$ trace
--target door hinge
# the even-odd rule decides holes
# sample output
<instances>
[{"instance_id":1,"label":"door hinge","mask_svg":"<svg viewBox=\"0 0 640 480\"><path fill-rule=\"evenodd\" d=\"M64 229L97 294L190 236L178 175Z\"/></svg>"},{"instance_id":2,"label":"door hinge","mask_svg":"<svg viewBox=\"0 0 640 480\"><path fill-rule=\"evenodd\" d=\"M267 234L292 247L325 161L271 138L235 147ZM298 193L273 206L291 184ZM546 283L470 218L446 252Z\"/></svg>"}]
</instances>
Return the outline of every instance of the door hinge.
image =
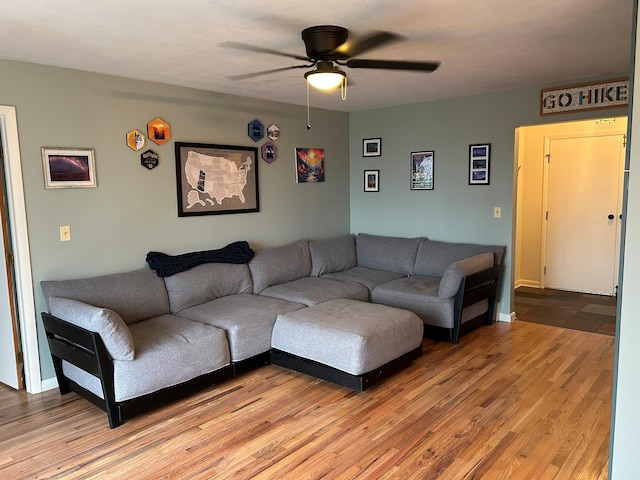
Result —
<instances>
[{"instance_id":1,"label":"door hinge","mask_svg":"<svg viewBox=\"0 0 640 480\"><path fill-rule=\"evenodd\" d=\"M20 365L24 364L24 359L23 352L21 351L17 352L16 353L16 363Z\"/></svg>"},{"instance_id":2,"label":"door hinge","mask_svg":"<svg viewBox=\"0 0 640 480\"><path fill-rule=\"evenodd\" d=\"M548 220L549 216L549 212L547 211L546 210L545 216L545 220Z\"/></svg>"},{"instance_id":3,"label":"door hinge","mask_svg":"<svg viewBox=\"0 0 640 480\"><path fill-rule=\"evenodd\" d=\"M627 136L625 133L623 136L623 145L622 143L623 148L626 148L627 144Z\"/></svg>"},{"instance_id":4,"label":"door hinge","mask_svg":"<svg viewBox=\"0 0 640 480\"><path fill-rule=\"evenodd\" d=\"M9 265L13 265L14 263L14 256L12 252L7 252L6 255L6 263Z\"/></svg>"},{"instance_id":5,"label":"door hinge","mask_svg":"<svg viewBox=\"0 0 640 480\"><path fill-rule=\"evenodd\" d=\"M548 163L550 163L550 154L547 154L545 155Z\"/></svg>"},{"instance_id":6,"label":"door hinge","mask_svg":"<svg viewBox=\"0 0 640 480\"><path fill-rule=\"evenodd\" d=\"M543 273L545 276L547 272L547 268L545 265L543 268Z\"/></svg>"}]
</instances>

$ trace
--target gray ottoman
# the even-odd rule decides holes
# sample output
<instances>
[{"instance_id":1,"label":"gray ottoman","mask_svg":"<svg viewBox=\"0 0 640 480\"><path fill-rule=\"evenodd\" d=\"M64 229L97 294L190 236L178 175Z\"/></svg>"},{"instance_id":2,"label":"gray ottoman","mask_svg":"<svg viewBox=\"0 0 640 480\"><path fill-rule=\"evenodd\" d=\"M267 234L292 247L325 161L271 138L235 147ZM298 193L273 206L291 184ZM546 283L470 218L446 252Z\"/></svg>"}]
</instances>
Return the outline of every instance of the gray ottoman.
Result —
<instances>
[{"instance_id":1,"label":"gray ottoman","mask_svg":"<svg viewBox=\"0 0 640 480\"><path fill-rule=\"evenodd\" d=\"M347 299L336 299L299 310L278 315L273 329L271 357L272 363L327 380L361 391L401 368L422 354L423 322L412 312L388 306Z\"/></svg>"}]
</instances>

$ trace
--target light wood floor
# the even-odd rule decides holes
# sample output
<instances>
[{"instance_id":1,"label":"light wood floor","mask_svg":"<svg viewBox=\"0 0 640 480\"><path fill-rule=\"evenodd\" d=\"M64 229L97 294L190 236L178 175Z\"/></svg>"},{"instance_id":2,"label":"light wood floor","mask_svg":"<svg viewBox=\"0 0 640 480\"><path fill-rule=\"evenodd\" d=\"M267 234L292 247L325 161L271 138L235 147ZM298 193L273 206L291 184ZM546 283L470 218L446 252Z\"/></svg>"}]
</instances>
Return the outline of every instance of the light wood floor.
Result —
<instances>
[{"instance_id":1,"label":"light wood floor","mask_svg":"<svg viewBox=\"0 0 640 480\"><path fill-rule=\"evenodd\" d=\"M614 339L609 336L517 321L484 327L462 338L460 345L424 340L425 354L401 373L362 394L274 366L265 367L191 397L129 421L117 429L109 430L105 413L72 393L61 398L56 390L33 396L0 387L0 478L7 479L242 479L512 479L605 479L608 456Z\"/></svg>"}]
</instances>

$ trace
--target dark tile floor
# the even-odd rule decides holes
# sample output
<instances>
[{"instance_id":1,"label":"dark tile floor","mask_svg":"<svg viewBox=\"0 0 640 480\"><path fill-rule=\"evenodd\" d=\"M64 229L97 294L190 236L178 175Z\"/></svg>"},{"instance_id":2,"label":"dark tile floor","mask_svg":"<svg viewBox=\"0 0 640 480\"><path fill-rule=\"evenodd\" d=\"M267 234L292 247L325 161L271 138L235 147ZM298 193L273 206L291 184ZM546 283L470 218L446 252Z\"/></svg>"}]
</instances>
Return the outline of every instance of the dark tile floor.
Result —
<instances>
[{"instance_id":1,"label":"dark tile floor","mask_svg":"<svg viewBox=\"0 0 640 480\"><path fill-rule=\"evenodd\" d=\"M515 290L515 312L518 320L544 324L614 336L616 319L616 297L612 297L556 290L525 287L520 287Z\"/></svg>"}]
</instances>

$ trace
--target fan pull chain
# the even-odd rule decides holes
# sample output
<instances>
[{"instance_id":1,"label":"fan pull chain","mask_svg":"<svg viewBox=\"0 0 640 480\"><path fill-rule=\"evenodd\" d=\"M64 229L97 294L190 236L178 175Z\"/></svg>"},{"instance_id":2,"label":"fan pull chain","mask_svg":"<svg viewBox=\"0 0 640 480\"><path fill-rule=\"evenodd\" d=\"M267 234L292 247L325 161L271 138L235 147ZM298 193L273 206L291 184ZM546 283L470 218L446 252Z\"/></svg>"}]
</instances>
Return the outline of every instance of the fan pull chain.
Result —
<instances>
[{"instance_id":1,"label":"fan pull chain","mask_svg":"<svg viewBox=\"0 0 640 480\"><path fill-rule=\"evenodd\" d=\"M309 84L308 82L304 82L306 83L307 95L307 130L309 130L311 129L310 118L310 108L309 103L310 105L309 94Z\"/></svg>"},{"instance_id":2,"label":"fan pull chain","mask_svg":"<svg viewBox=\"0 0 640 480\"><path fill-rule=\"evenodd\" d=\"M346 100L347 94L347 77L345 76L343 80L343 82L341 82L341 97L343 101Z\"/></svg>"}]
</instances>

